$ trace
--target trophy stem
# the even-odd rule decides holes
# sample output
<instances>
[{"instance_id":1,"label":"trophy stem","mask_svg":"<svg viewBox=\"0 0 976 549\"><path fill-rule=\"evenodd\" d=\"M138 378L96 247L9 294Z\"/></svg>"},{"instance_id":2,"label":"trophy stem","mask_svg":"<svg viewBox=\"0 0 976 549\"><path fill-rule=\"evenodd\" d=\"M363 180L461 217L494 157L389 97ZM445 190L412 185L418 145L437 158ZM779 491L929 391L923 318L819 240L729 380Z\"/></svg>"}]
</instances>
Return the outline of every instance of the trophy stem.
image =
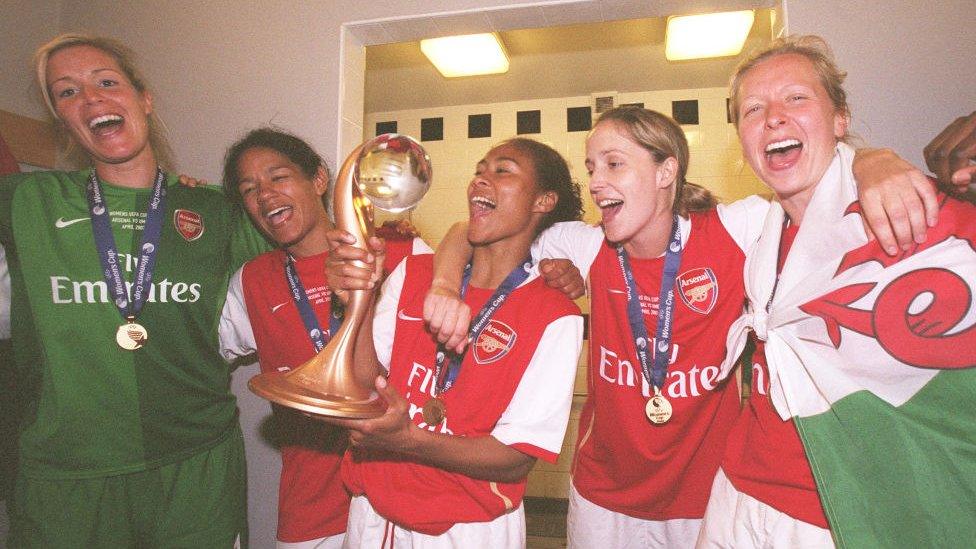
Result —
<instances>
[{"instance_id":1,"label":"trophy stem","mask_svg":"<svg viewBox=\"0 0 976 549\"><path fill-rule=\"evenodd\" d=\"M365 418L381 416L387 405L370 386L364 386L356 380L354 351L363 322L368 322L370 290L354 290L349 292L349 299L342 324L327 344L315 357L287 374L262 373L249 380L249 388L259 396L286 407L297 409L310 415L349 418ZM365 249L367 240L373 233L373 218L372 205L357 186L357 162L364 145L360 145L347 157L336 179L334 191L334 211L336 227L353 235L356 240L354 245Z\"/></svg>"}]
</instances>

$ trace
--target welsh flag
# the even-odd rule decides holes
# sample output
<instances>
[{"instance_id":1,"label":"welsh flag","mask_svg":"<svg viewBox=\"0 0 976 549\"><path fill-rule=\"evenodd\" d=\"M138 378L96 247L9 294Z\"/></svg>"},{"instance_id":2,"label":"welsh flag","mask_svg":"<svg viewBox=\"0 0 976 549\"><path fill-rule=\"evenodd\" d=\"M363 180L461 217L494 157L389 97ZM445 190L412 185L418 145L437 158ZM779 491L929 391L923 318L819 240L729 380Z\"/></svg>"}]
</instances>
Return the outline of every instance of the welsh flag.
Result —
<instances>
[{"instance_id":1,"label":"welsh flag","mask_svg":"<svg viewBox=\"0 0 976 549\"><path fill-rule=\"evenodd\" d=\"M741 318L730 332L730 350L749 328L765 341L770 368L770 398L783 419L794 418L813 472L835 542L841 547L976 547L976 265L976 206L941 196L939 226L929 229L928 240L895 258L887 257L876 243L865 243L849 165L854 153L840 144L834 161L811 200L783 270L768 314L763 307ZM772 292L776 256L783 217L782 208L774 203L760 241L746 262L746 284L752 305L766 304Z\"/></svg>"}]
</instances>

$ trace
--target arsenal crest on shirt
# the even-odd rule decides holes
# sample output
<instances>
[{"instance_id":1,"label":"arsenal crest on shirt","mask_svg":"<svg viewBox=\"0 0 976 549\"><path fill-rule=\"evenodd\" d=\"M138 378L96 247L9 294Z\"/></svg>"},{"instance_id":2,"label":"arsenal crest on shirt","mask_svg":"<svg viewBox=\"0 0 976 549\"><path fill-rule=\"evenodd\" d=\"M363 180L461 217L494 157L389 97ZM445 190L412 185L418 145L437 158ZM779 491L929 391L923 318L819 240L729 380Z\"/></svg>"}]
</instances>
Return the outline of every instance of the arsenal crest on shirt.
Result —
<instances>
[{"instance_id":1,"label":"arsenal crest on shirt","mask_svg":"<svg viewBox=\"0 0 976 549\"><path fill-rule=\"evenodd\" d=\"M676 283L679 295L686 305L695 312L705 315L711 312L717 302L718 294L717 278L711 268L696 268L684 272L678 276Z\"/></svg>"},{"instance_id":2,"label":"arsenal crest on shirt","mask_svg":"<svg viewBox=\"0 0 976 549\"><path fill-rule=\"evenodd\" d=\"M478 364L486 364L494 362L505 356L514 346L517 335L511 327L497 319L491 319L480 333L474 345L473 353L475 360Z\"/></svg>"},{"instance_id":3,"label":"arsenal crest on shirt","mask_svg":"<svg viewBox=\"0 0 976 549\"><path fill-rule=\"evenodd\" d=\"M174 225L176 230L183 238L189 242L197 239L204 233L204 227L201 215L190 210L182 209L176 209L174 212Z\"/></svg>"}]
</instances>

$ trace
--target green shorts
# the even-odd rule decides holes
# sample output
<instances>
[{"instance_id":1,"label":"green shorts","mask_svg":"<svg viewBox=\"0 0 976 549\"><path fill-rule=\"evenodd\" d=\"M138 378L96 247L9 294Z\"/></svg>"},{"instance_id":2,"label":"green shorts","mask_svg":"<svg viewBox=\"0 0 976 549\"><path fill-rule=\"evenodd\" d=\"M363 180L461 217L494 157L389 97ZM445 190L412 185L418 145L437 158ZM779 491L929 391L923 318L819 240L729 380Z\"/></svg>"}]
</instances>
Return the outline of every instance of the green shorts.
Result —
<instances>
[{"instance_id":1,"label":"green shorts","mask_svg":"<svg viewBox=\"0 0 976 549\"><path fill-rule=\"evenodd\" d=\"M227 438L211 448L180 462L138 473L90 479L47 480L18 476L10 512L10 530L9 547L14 548L209 548L246 547L247 536L246 511L246 475L242 434L238 427Z\"/></svg>"}]
</instances>

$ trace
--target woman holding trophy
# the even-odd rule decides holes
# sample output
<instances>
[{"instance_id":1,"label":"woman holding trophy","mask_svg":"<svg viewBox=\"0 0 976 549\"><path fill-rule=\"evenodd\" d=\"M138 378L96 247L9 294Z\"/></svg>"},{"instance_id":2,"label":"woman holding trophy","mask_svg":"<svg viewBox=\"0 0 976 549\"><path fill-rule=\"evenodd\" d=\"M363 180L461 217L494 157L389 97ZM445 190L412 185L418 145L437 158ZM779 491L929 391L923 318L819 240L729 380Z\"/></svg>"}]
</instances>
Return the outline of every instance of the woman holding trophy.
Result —
<instances>
[{"instance_id":1,"label":"woman holding trophy","mask_svg":"<svg viewBox=\"0 0 976 549\"><path fill-rule=\"evenodd\" d=\"M375 377L376 390L389 406L381 417L365 420L332 420L350 429L351 449L343 465L343 477L353 494L346 546L441 547L517 547L525 544L525 523L521 502L527 474L537 458L554 461L560 450L568 418L574 372L582 335L582 320L576 307L559 291L547 287L529 260L529 246L539 232L557 221L579 219L582 203L565 161L550 147L528 139L512 139L492 148L480 162L468 187L470 240L475 250L464 278L464 299L478 314L471 327L472 348L462 357L440 347L422 323L424 298L432 283L433 257L411 256L389 275L375 309L371 338L364 334L356 365L389 375ZM335 264L332 275L343 278L353 272ZM376 363L364 360L375 349Z\"/></svg>"},{"instance_id":2,"label":"woman holding trophy","mask_svg":"<svg viewBox=\"0 0 976 549\"><path fill-rule=\"evenodd\" d=\"M229 148L225 160L223 185L228 199L243 206L256 226L279 248L250 260L232 277L220 324L221 353L230 360L257 352L262 372L287 372L311 359L336 333L342 307L334 307L324 268L329 254L326 232L334 228L323 201L331 181L323 159L305 141L279 130L263 128L252 131ZM276 432L281 438L282 468L279 489L277 539L279 548L337 549L343 543L350 498L338 474L347 439L346 432L322 422L314 421L292 409L273 406ZM407 255L432 251L420 238L388 239L385 248L386 265L395 266Z\"/></svg>"}]
</instances>

